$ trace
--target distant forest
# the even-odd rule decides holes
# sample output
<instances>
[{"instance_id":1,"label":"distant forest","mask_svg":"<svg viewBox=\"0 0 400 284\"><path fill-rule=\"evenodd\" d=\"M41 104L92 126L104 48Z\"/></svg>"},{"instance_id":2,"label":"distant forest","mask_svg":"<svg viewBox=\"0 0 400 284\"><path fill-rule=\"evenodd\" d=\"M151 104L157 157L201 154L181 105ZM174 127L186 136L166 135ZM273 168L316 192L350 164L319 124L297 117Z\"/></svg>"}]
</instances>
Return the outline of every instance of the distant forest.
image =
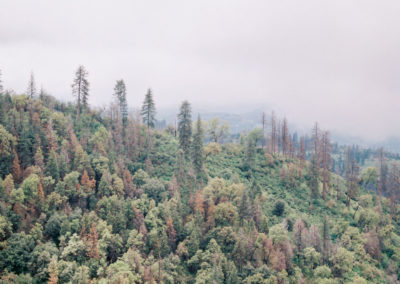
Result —
<instances>
[{"instance_id":1,"label":"distant forest","mask_svg":"<svg viewBox=\"0 0 400 284\"><path fill-rule=\"evenodd\" d=\"M106 108L98 109L89 105L90 89L89 72L80 65L71 79L71 90L75 97L74 102L61 102L41 88L37 89L33 72L25 94L17 94L3 86L0 72L0 283L277 283L400 283L400 228L399 211L400 189L400 155L386 151L332 143L329 131L321 129L317 122L308 135L302 136L290 131L287 119L264 113L260 117L260 127L235 135L229 134L229 124L218 118L203 121L200 115L193 117L191 103L183 100L176 117L176 123L164 124L157 121L157 106L151 88L144 92L143 103L139 111L132 111L128 104L128 89L123 79L117 80L113 91L113 100Z\"/></svg>"}]
</instances>

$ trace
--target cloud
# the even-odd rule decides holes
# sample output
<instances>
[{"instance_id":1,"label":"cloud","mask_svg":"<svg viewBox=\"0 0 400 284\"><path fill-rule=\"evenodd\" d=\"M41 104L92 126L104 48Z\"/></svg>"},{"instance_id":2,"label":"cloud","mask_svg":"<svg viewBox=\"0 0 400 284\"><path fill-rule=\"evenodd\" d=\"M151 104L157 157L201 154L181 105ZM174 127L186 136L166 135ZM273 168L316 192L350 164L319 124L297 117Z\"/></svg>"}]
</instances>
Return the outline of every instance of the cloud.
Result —
<instances>
[{"instance_id":1,"label":"cloud","mask_svg":"<svg viewBox=\"0 0 400 284\"><path fill-rule=\"evenodd\" d=\"M0 63L5 86L20 92L25 91L30 71L34 70L38 82L58 98L72 99L70 86L75 68L82 63L88 68L91 85L90 104L101 105L110 101L114 83L122 77L127 83L130 105L139 106L148 87L152 87L159 107L177 105L184 99L203 106L219 106L223 109L239 105L262 104L277 108L281 114L301 125L310 125L317 119L323 127L377 140L390 136L400 136L399 113L400 95L399 77L400 71L400 19L397 14L400 2L394 0L382 2L365 0L335 1L209 1L49 1L21 1L3 0L0 12Z\"/></svg>"}]
</instances>

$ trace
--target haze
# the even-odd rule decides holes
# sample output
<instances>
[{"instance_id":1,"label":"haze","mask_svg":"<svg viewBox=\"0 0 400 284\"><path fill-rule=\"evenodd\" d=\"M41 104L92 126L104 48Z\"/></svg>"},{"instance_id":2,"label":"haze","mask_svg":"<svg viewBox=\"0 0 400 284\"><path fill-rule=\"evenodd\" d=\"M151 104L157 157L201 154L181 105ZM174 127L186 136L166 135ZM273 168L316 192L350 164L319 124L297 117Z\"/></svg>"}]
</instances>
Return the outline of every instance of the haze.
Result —
<instances>
[{"instance_id":1,"label":"haze","mask_svg":"<svg viewBox=\"0 0 400 284\"><path fill-rule=\"evenodd\" d=\"M82 64L88 69L91 86L90 105L102 106L110 102L115 81L123 78L127 84L129 105L140 107L147 88L153 88L158 108L177 107L184 98L197 106L225 111L241 106L274 109L298 125L308 127L318 120L322 127L376 141L392 136L400 137L400 30L400 1L320 1L148 1L26 1L2 0L0 4L0 64L5 88L21 93L25 91L31 70L35 71L36 83L58 98L72 101L71 85L75 69Z\"/></svg>"}]
</instances>

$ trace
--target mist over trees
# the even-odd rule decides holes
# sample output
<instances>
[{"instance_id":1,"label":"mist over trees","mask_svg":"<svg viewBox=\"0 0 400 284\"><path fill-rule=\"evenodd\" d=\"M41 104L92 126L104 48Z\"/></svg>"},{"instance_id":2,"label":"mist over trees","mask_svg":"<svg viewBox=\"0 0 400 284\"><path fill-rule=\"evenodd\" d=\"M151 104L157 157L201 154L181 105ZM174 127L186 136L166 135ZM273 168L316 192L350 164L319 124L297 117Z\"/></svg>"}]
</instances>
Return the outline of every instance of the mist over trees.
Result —
<instances>
[{"instance_id":1,"label":"mist over trees","mask_svg":"<svg viewBox=\"0 0 400 284\"><path fill-rule=\"evenodd\" d=\"M246 131L237 136L229 134L229 125L218 117L204 122L199 114L193 114L191 104L186 100L180 105L176 125L157 127L156 99L149 88L141 106L128 107L128 96L140 95L130 93L123 79L117 80L112 91L113 101L104 109L97 109L89 105L89 76L85 67L79 66L73 79L72 91L75 96L74 102L60 102L41 88L38 96L33 74L26 94L16 94L0 84L0 280L7 283L398 283L400 275L400 222L399 218L400 184L399 156L381 149L367 149L332 142L329 132L316 123L309 134L298 134L286 118L281 119L273 112L260 114L260 127Z\"/></svg>"}]
</instances>

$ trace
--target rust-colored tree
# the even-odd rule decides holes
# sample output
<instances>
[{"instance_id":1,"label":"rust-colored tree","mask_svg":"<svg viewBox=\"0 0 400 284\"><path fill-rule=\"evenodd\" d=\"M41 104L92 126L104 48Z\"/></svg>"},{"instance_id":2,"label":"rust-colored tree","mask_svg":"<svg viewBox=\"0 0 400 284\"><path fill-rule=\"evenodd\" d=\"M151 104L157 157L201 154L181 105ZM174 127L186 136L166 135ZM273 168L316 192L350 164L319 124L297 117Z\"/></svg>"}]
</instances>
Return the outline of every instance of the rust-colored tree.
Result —
<instances>
[{"instance_id":1,"label":"rust-colored tree","mask_svg":"<svg viewBox=\"0 0 400 284\"><path fill-rule=\"evenodd\" d=\"M43 188L41 181L39 181L38 186L38 195L39 199L43 202L45 200L45 196Z\"/></svg>"},{"instance_id":2,"label":"rust-colored tree","mask_svg":"<svg viewBox=\"0 0 400 284\"><path fill-rule=\"evenodd\" d=\"M166 232L168 236L168 240L170 245L170 247L174 248L175 247L176 239L176 231L173 224L173 219L170 217L169 216L166 222Z\"/></svg>"},{"instance_id":3,"label":"rust-colored tree","mask_svg":"<svg viewBox=\"0 0 400 284\"><path fill-rule=\"evenodd\" d=\"M95 179L90 179L90 178L86 169L85 169L81 178L81 188L85 193L90 194L94 188L96 184L96 183Z\"/></svg>"},{"instance_id":4,"label":"rust-colored tree","mask_svg":"<svg viewBox=\"0 0 400 284\"><path fill-rule=\"evenodd\" d=\"M22 171L19 160L18 155L14 150L14 157L12 169L12 173L14 181L18 183L21 182L22 175Z\"/></svg>"},{"instance_id":5,"label":"rust-colored tree","mask_svg":"<svg viewBox=\"0 0 400 284\"><path fill-rule=\"evenodd\" d=\"M98 239L98 235L96 227L94 223L92 223L91 226L90 231L87 237L87 239L89 246L87 254L89 258L93 258L97 259L99 258Z\"/></svg>"}]
</instances>

